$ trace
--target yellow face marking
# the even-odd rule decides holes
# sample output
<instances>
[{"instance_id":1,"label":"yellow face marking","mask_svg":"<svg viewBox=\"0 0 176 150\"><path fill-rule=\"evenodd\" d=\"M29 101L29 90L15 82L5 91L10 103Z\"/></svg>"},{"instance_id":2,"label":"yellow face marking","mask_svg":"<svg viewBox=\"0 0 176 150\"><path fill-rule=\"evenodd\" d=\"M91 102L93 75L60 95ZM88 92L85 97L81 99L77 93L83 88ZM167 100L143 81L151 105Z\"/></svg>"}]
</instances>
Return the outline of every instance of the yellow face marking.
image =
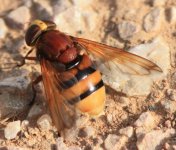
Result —
<instances>
[{"instance_id":1,"label":"yellow face marking","mask_svg":"<svg viewBox=\"0 0 176 150\"><path fill-rule=\"evenodd\" d=\"M35 25L39 26L42 31L47 30L47 26L48 27L46 23L40 20L34 20L31 25Z\"/></svg>"}]
</instances>

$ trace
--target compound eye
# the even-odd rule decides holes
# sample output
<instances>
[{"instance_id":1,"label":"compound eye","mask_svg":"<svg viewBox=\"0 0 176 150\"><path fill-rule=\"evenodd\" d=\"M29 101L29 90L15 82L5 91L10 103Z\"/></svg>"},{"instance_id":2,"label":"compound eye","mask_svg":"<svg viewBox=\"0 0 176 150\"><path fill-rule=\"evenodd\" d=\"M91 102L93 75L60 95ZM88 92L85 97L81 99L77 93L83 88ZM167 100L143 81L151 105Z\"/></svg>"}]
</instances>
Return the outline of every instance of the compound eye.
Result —
<instances>
[{"instance_id":1,"label":"compound eye","mask_svg":"<svg viewBox=\"0 0 176 150\"><path fill-rule=\"evenodd\" d=\"M40 35L42 32L41 28L37 25L34 24L30 26L27 31L25 35L25 39L26 43L28 46L32 46L35 45L37 39Z\"/></svg>"},{"instance_id":2,"label":"compound eye","mask_svg":"<svg viewBox=\"0 0 176 150\"><path fill-rule=\"evenodd\" d=\"M34 20L28 29L25 36L25 40L27 45L29 46L33 46L35 45L38 38L41 34L43 32L48 30L52 30L56 28L56 24L54 22L45 20Z\"/></svg>"}]
</instances>

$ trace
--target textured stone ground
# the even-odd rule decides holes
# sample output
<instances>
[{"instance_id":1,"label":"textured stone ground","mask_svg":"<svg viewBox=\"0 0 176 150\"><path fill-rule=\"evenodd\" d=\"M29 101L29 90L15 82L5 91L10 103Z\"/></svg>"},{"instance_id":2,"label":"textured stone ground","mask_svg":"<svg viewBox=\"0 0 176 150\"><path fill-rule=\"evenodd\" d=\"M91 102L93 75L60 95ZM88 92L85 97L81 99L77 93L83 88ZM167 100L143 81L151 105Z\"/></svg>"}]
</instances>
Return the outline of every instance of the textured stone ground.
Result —
<instances>
[{"instance_id":1,"label":"textured stone ground","mask_svg":"<svg viewBox=\"0 0 176 150\"><path fill-rule=\"evenodd\" d=\"M17 150L29 149L42 150L54 149L63 150L99 150L126 149L133 150L137 149L142 150L176 149L176 119L175 115L176 109L176 75L175 71L176 61L176 0L136 0L132 2L131 0L113 0L109 1L91 0L87 1L77 0L56 0L52 1L46 0L17 0L13 1L7 0L0 3L0 11L0 111L0 149ZM145 76L141 76L127 75L120 72L115 75L112 70L112 76L103 76L104 81L108 83L111 88L107 88L107 97L105 110L101 117L94 119L89 118L87 115L80 116L74 127L63 132L59 136L52 123L43 92L42 84L39 84L37 90L38 94L35 103L30 110L28 106L32 96L30 81L40 74L40 67L38 62L27 61L27 64L20 68L13 68L14 64L20 61L30 48L25 45L24 37L25 31L29 24L33 19L43 19L52 20L57 23L58 29L68 34L93 40L124 49L142 56L153 61L163 69L163 73L155 73ZM112 88L125 93L127 96L121 95Z\"/></svg>"}]
</instances>

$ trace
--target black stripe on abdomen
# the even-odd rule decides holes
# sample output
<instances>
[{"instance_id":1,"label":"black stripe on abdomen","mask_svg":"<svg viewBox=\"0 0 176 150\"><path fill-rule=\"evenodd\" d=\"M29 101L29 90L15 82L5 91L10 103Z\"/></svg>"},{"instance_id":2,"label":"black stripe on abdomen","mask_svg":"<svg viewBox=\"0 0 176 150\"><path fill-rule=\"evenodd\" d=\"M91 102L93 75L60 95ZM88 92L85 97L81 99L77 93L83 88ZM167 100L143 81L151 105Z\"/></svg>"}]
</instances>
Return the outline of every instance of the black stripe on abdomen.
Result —
<instances>
[{"instance_id":1,"label":"black stripe on abdomen","mask_svg":"<svg viewBox=\"0 0 176 150\"><path fill-rule=\"evenodd\" d=\"M100 80L96 85L91 87L86 91L77 97L73 98L67 101L72 105L80 101L81 100L82 100L90 95L97 90L103 86L104 86L104 84L102 80Z\"/></svg>"},{"instance_id":2,"label":"black stripe on abdomen","mask_svg":"<svg viewBox=\"0 0 176 150\"><path fill-rule=\"evenodd\" d=\"M95 69L90 66L90 67L87 68L83 70L78 70L78 73L75 75L76 76L66 81L63 81L60 85L63 89L67 89L71 87L75 84L79 82L81 80L85 78L89 75L96 71Z\"/></svg>"}]
</instances>

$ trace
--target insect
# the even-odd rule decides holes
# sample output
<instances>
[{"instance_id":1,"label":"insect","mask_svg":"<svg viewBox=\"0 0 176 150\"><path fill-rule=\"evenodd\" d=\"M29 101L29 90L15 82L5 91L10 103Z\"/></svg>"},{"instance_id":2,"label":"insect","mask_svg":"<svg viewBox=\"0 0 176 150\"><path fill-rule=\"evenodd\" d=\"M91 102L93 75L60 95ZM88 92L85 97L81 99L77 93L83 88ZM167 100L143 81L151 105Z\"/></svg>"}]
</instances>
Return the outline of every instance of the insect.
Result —
<instances>
[{"instance_id":1,"label":"insect","mask_svg":"<svg viewBox=\"0 0 176 150\"><path fill-rule=\"evenodd\" d=\"M125 72L127 69L127 72L140 75L149 73L153 70L157 71L162 72L161 68L152 62L146 59L131 53L122 50L117 48L112 47L99 43L85 39L76 37L70 36L56 29L56 25L53 21L39 20L35 20L28 28L25 36L25 40L28 46L34 47L36 50L36 56L39 61L41 66L42 78L46 95L47 100L52 118L55 125L60 132L64 128L69 128L73 125L75 118L75 110L79 110L80 112L87 113L92 116L97 116L103 111L105 102L105 87L101 77L101 73L107 73L105 72L101 72L95 68L89 56L90 54L94 56L99 62L104 63L113 62L113 64ZM31 58L26 55L25 59Z\"/></svg>"}]
</instances>

